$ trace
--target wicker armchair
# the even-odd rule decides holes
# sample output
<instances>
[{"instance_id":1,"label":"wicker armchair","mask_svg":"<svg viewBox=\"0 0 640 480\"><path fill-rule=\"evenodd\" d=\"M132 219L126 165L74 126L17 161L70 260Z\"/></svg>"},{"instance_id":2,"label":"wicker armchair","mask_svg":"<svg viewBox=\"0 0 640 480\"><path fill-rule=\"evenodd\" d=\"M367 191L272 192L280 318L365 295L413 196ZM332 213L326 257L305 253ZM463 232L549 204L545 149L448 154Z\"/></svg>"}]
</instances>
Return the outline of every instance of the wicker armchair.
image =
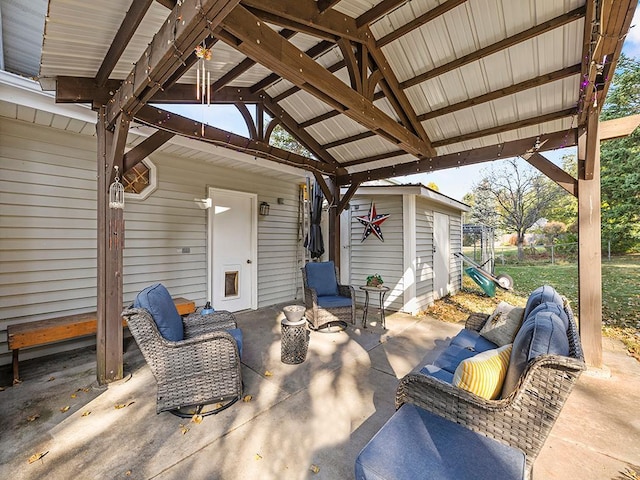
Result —
<instances>
[{"instance_id":1,"label":"wicker armchair","mask_svg":"<svg viewBox=\"0 0 640 480\"><path fill-rule=\"evenodd\" d=\"M344 328L347 322L354 324L356 311L355 302L355 292L353 287L339 284L337 279L339 275L333 261L327 262L312 262L305 265L302 269L306 311L305 315L313 330L322 330L338 325Z\"/></svg>"},{"instance_id":2,"label":"wicker armchair","mask_svg":"<svg viewBox=\"0 0 640 480\"><path fill-rule=\"evenodd\" d=\"M487 400L430 376L419 374L409 374L401 380L396 393L396 407L400 408L405 403L413 404L505 444L522 450L526 455L527 474L531 477L532 467L565 402L580 374L585 368L583 353L575 321L569 305L565 302L564 308L569 320L567 335L569 342L569 356L543 355L536 358L529 363L520 378L516 388L507 398L495 400ZM479 332L489 315L471 314L464 328Z\"/></svg>"},{"instance_id":3,"label":"wicker armchair","mask_svg":"<svg viewBox=\"0 0 640 480\"><path fill-rule=\"evenodd\" d=\"M242 396L242 381L239 346L237 341L239 335L233 315L228 312L215 312L209 315L193 314L183 319L184 339L179 341L169 341L162 336L150 312L143 308L128 308L123 313L123 317L127 320L129 328L157 382L157 413L168 411L180 416L190 416L195 413L202 413L204 405L221 404L215 408L202 414L216 413L234 403Z\"/></svg>"}]
</instances>

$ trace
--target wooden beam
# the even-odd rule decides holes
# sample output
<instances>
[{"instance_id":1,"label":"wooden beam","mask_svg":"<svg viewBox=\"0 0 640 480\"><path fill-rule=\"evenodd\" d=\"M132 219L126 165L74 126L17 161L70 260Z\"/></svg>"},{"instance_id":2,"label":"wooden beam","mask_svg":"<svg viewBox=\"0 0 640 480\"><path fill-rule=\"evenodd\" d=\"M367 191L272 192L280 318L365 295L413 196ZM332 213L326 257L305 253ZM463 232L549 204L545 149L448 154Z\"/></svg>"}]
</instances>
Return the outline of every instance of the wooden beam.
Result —
<instances>
[{"instance_id":1,"label":"wooden beam","mask_svg":"<svg viewBox=\"0 0 640 480\"><path fill-rule=\"evenodd\" d=\"M599 124L599 133L600 141L608 140L625 137L631 134L640 124L640 114L629 116L606 121L601 121Z\"/></svg>"},{"instance_id":2,"label":"wooden beam","mask_svg":"<svg viewBox=\"0 0 640 480\"><path fill-rule=\"evenodd\" d=\"M400 85L403 90L419 84L443 74L500 51L577 20L583 17L585 12L585 7L582 6L548 21L542 23L531 28L463 56L410 79L403 81Z\"/></svg>"},{"instance_id":3,"label":"wooden beam","mask_svg":"<svg viewBox=\"0 0 640 480\"><path fill-rule=\"evenodd\" d=\"M345 209L349 202L356 192L360 185L359 183L354 183L349 186L347 191L340 201L337 207L337 215L340 215Z\"/></svg>"},{"instance_id":4,"label":"wooden beam","mask_svg":"<svg viewBox=\"0 0 640 480\"><path fill-rule=\"evenodd\" d=\"M123 163L123 172L125 173L142 161L145 158L167 142L170 139L176 134L163 130L159 130L145 139L139 144L124 154Z\"/></svg>"},{"instance_id":5,"label":"wooden beam","mask_svg":"<svg viewBox=\"0 0 640 480\"><path fill-rule=\"evenodd\" d=\"M363 132L341 139L322 145L322 149L323 148L327 150L343 145L351 143L357 141L375 136L375 133L368 130Z\"/></svg>"},{"instance_id":6,"label":"wooden beam","mask_svg":"<svg viewBox=\"0 0 640 480\"><path fill-rule=\"evenodd\" d=\"M277 103L294 94L301 90L298 86L294 85L283 92L272 98ZM326 68L331 73L335 73L341 69L346 67L345 60L341 60Z\"/></svg>"},{"instance_id":7,"label":"wooden beam","mask_svg":"<svg viewBox=\"0 0 640 480\"><path fill-rule=\"evenodd\" d=\"M539 124L571 116L576 114L576 108L571 108L546 114L539 116L521 120L507 124L497 126L442 140L433 142L434 147L439 147L453 144L490 135L497 134L516 129Z\"/></svg>"},{"instance_id":8,"label":"wooden beam","mask_svg":"<svg viewBox=\"0 0 640 480\"><path fill-rule=\"evenodd\" d=\"M264 107L270 112L273 117L278 119L285 128L291 134L309 151L325 163L336 166L340 165L338 161L306 131L300 128L296 121L282 108L274 102L265 94Z\"/></svg>"},{"instance_id":9,"label":"wooden beam","mask_svg":"<svg viewBox=\"0 0 640 480\"><path fill-rule=\"evenodd\" d=\"M322 41L305 51L306 55L314 59L318 56L326 52L335 46L334 42ZM260 81L250 87L252 92L259 92L274 84L282 78L279 74L272 73ZM300 90L298 87L295 87L295 91L290 94ZM276 100L280 96L274 97L274 101L280 101Z\"/></svg>"},{"instance_id":10,"label":"wooden beam","mask_svg":"<svg viewBox=\"0 0 640 480\"><path fill-rule=\"evenodd\" d=\"M358 42L366 41L365 35L358 30L355 19L336 10L331 9L323 12L319 12L316 0L243 0L242 4L246 7L270 14L268 21L272 23L294 29L296 24L313 29L310 33L314 31L319 31L329 34L333 39L344 38Z\"/></svg>"},{"instance_id":11,"label":"wooden beam","mask_svg":"<svg viewBox=\"0 0 640 480\"><path fill-rule=\"evenodd\" d=\"M352 166L362 164L370 163L381 160L385 160L391 158L399 156L407 155L406 151L400 150L396 150L398 151L388 152L358 159L343 162L340 164L344 167Z\"/></svg>"},{"instance_id":12,"label":"wooden beam","mask_svg":"<svg viewBox=\"0 0 640 480\"><path fill-rule=\"evenodd\" d=\"M356 58L351 42L346 39L342 38L337 42L345 62L350 80L351 88L361 94L363 94L363 79L360 73L360 66L358 61Z\"/></svg>"},{"instance_id":13,"label":"wooden beam","mask_svg":"<svg viewBox=\"0 0 640 480\"><path fill-rule=\"evenodd\" d=\"M301 51L278 35L270 28L241 6L234 9L223 22L224 29L228 31L238 39L239 43L231 45L243 53L335 108L343 111L345 115L386 138L390 138L408 152L421 155L429 155L435 152L429 143L421 139L402 126L364 97L350 88Z\"/></svg>"},{"instance_id":14,"label":"wooden beam","mask_svg":"<svg viewBox=\"0 0 640 480\"><path fill-rule=\"evenodd\" d=\"M340 204L340 188L336 181L335 177L329 177L328 180L331 193L331 200L329 203L328 215L329 233L329 244L328 249L329 259L334 261L334 263L340 272L340 219L336 206Z\"/></svg>"},{"instance_id":15,"label":"wooden beam","mask_svg":"<svg viewBox=\"0 0 640 480\"><path fill-rule=\"evenodd\" d=\"M253 117L244 103L238 103L234 104L243 118L247 127L249 134L249 138L258 140L262 140L258 135L255 123Z\"/></svg>"},{"instance_id":16,"label":"wooden beam","mask_svg":"<svg viewBox=\"0 0 640 480\"><path fill-rule=\"evenodd\" d=\"M162 88L166 81L182 64L182 56L191 54L197 45L215 29L228 13L238 4L240 0L184 0L174 8L132 70L107 106L107 123L112 126L119 113L123 112L132 117L156 92Z\"/></svg>"},{"instance_id":17,"label":"wooden beam","mask_svg":"<svg viewBox=\"0 0 640 480\"><path fill-rule=\"evenodd\" d=\"M417 116L418 120L422 122L428 120L444 115L475 106L521 92L522 91L540 86L572 76L580 73L581 64L578 64L565 68L546 74L503 88L463 101L435 110Z\"/></svg>"},{"instance_id":18,"label":"wooden beam","mask_svg":"<svg viewBox=\"0 0 640 480\"><path fill-rule=\"evenodd\" d=\"M333 194L331 190L325 181L323 176L322 175L318 173L314 173L314 176L328 203L332 204L334 199Z\"/></svg>"},{"instance_id":19,"label":"wooden beam","mask_svg":"<svg viewBox=\"0 0 640 480\"><path fill-rule=\"evenodd\" d=\"M341 112L334 110L330 110L330 111L312 118L306 121L300 123L300 128L306 128L313 125L334 117L340 115Z\"/></svg>"},{"instance_id":20,"label":"wooden beam","mask_svg":"<svg viewBox=\"0 0 640 480\"><path fill-rule=\"evenodd\" d=\"M583 164L584 168L583 175L583 180L590 180L594 179L595 173L595 162L597 158L599 161L599 153L600 149L598 131L598 121L599 109L595 108L589 108L589 114L587 120L586 151ZM593 132L590 135L589 132Z\"/></svg>"},{"instance_id":21,"label":"wooden beam","mask_svg":"<svg viewBox=\"0 0 640 480\"><path fill-rule=\"evenodd\" d=\"M521 156L531 148L539 138L542 145L538 151L545 151L572 146L577 142L576 129L572 129L508 142L496 145L492 145L435 157L420 158L413 161L390 166L343 175L338 174L338 181L340 185L346 185L355 182L363 182L371 180L377 180L421 173L426 173L445 169L465 166L494 160Z\"/></svg>"},{"instance_id":22,"label":"wooden beam","mask_svg":"<svg viewBox=\"0 0 640 480\"><path fill-rule=\"evenodd\" d=\"M468 0L447 0L434 8L415 18L406 24L393 31L377 40L376 43L378 47L381 47L388 44L414 30L437 18L451 10L466 2Z\"/></svg>"},{"instance_id":23,"label":"wooden beam","mask_svg":"<svg viewBox=\"0 0 640 480\"><path fill-rule=\"evenodd\" d=\"M337 4L342 0L318 0L317 3L317 7L319 12L322 13L327 10L334 7Z\"/></svg>"},{"instance_id":24,"label":"wooden beam","mask_svg":"<svg viewBox=\"0 0 640 480\"><path fill-rule=\"evenodd\" d=\"M163 89L165 90L171 88L190 70L196 65L199 59L193 50L187 57L182 59L182 63L178 67L169 77L164 84ZM214 38L208 37L203 40L206 49L211 49L214 47L218 40Z\"/></svg>"},{"instance_id":25,"label":"wooden beam","mask_svg":"<svg viewBox=\"0 0 640 480\"><path fill-rule=\"evenodd\" d=\"M111 44L95 77L96 84L101 87L104 86L139 25L143 19L147 11L153 2L153 0L133 0L133 1L122 22Z\"/></svg>"},{"instance_id":26,"label":"wooden beam","mask_svg":"<svg viewBox=\"0 0 640 480\"><path fill-rule=\"evenodd\" d=\"M266 159L307 170L320 172L327 175L345 172L343 169L272 146L263 141L250 139L209 125L204 125L204 135L202 135L202 124L191 119L154 107L146 105L137 112L135 117L138 121L157 129L163 129L185 137L194 139Z\"/></svg>"},{"instance_id":27,"label":"wooden beam","mask_svg":"<svg viewBox=\"0 0 640 480\"><path fill-rule=\"evenodd\" d=\"M602 365L602 295L601 208L600 179L600 155L599 148L590 151L587 146L590 142L599 145L597 123L589 121L588 124L595 125L595 129L587 130L586 134L581 135L578 147L578 265L579 330L586 364L599 369ZM586 181L584 167L587 162L591 163L595 169L592 179ZM595 143L587 137L596 136Z\"/></svg>"},{"instance_id":28,"label":"wooden beam","mask_svg":"<svg viewBox=\"0 0 640 480\"><path fill-rule=\"evenodd\" d=\"M56 79L56 103L89 103L98 102L102 105L106 104L116 91L120 88L122 81L118 80L109 80L102 86L98 86L94 78L80 77L58 76Z\"/></svg>"},{"instance_id":29,"label":"wooden beam","mask_svg":"<svg viewBox=\"0 0 640 480\"><path fill-rule=\"evenodd\" d=\"M147 103L170 104L201 104L201 100L195 98L196 84L189 84L179 83L167 90L157 92ZM251 92L250 88L246 87L234 87L228 86L220 89L212 94L211 104L234 104L239 102L253 104L261 103L263 99L263 95Z\"/></svg>"},{"instance_id":30,"label":"wooden beam","mask_svg":"<svg viewBox=\"0 0 640 480\"><path fill-rule=\"evenodd\" d=\"M569 193L575 197L577 197L577 180L571 176L571 175L537 152L531 152L530 154L522 155L522 158L532 165Z\"/></svg>"},{"instance_id":31,"label":"wooden beam","mask_svg":"<svg viewBox=\"0 0 640 480\"><path fill-rule=\"evenodd\" d=\"M356 20L356 24L358 28L365 27L377 20L406 2L408 0L383 0L359 16Z\"/></svg>"}]
</instances>

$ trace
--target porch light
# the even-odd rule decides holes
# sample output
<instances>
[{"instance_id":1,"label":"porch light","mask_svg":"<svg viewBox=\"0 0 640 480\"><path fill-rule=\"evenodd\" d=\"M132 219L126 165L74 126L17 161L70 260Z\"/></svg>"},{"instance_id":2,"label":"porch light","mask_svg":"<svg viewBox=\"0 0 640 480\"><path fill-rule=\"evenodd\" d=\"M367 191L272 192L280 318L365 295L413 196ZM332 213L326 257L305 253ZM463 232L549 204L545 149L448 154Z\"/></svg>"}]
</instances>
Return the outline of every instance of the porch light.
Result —
<instances>
[{"instance_id":1,"label":"porch light","mask_svg":"<svg viewBox=\"0 0 640 480\"><path fill-rule=\"evenodd\" d=\"M119 166L114 166L116 172L114 180L109 189L109 207L112 209L124 209L124 186L120 183L119 174Z\"/></svg>"},{"instance_id":2,"label":"porch light","mask_svg":"<svg viewBox=\"0 0 640 480\"><path fill-rule=\"evenodd\" d=\"M266 201L265 203L264 201L260 203L259 210L259 214L262 216L269 216L270 206Z\"/></svg>"}]
</instances>

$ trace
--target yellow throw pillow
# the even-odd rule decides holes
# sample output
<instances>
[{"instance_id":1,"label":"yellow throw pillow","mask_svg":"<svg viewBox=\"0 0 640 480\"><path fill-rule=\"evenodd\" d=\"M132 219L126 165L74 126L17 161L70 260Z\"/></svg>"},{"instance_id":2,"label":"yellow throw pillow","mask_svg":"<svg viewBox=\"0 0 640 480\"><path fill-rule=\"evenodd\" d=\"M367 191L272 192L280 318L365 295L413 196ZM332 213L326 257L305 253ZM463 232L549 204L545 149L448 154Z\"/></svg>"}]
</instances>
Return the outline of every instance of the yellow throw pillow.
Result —
<instances>
[{"instance_id":1,"label":"yellow throw pillow","mask_svg":"<svg viewBox=\"0 0 640 480\"><path fill-rule=\"evenodd\" d=\"M486 351L464 360L457 366L453 379L453 385L468 391L486 399L494 399L498 398L501 392L504 379L506 375L512 348L512 343L499 348Z\"/></svg>"}]
</instances>

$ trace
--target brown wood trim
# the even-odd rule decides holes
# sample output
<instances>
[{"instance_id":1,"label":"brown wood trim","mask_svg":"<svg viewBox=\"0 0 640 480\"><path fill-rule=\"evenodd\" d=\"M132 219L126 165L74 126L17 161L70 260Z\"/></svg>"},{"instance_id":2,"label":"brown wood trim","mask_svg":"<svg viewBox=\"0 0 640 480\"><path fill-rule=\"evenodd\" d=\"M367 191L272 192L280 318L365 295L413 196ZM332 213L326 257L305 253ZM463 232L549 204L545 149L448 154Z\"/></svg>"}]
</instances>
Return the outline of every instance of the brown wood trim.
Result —
<instances>
[{"instance_id":1,"label":"brown wood trim","mask_svg":"<svg viewBox=\"0 0 640 480\"><path fill-rule=\"evenodd\" d=\"M407 1L405 0L383 0L367 11L362 14L356 19L356 23L359 28L367 26L396 8Z\"/></svg>"},{"instance_id":2,"label":"brown wood trim","mask_svg":"<svg viewBox=\"0 0 640 480\"><path fill-rule=\"evenodd\" d=\"M262 139L258 136L257 132L253 117L244 103L237 102L235 105L239 112L243 118L247 127L249 135L249 138L258 140Z\"/></svg>"},{"instance_id":3,"label":"brown wood trim","mask_svg":"<svg viewBox=\"0 0 640 480\"><path fill-rule=\"evenodd\" d=\"M375 133L368 130L363 132L328 143L321 147L327 150L343 145L357 141L375 136Z\"/></svg>"},{"instance_id":4,"label":"brown wood trim","mask_svg":"<svg viewBox=\"0 0 640 480\"><path fill-rule=\"evenodd\" d=\"M125 174L127 172L160 147L173 137L174 133L162 130L158 130L144 140L133 148L124 154L123 163L123 170Z\"/></svg>"},{"instance_id":5,"label":"brown wood trim","mask_svg":"<svg viewBox=\"0 0 640 480\"><path fill-rule=\"evenodd\" d=\"M573 178L571 175L537 152L533 152L529 154L522 155L522 158L536 168L569 193L575 197L577 197L577 179Z\"/></svg>"},{"instance_id":6,"label":"brown wood trim","mask_svg":"<svg viewBox=\"0 0 640 480\"><path fill-rule=\"evenodd\" d=\"M609 120L599 122L599 133L600 141L608 140L625 137L631 134L640 124L640 114Z\"/></svg>"}]
</instances>

